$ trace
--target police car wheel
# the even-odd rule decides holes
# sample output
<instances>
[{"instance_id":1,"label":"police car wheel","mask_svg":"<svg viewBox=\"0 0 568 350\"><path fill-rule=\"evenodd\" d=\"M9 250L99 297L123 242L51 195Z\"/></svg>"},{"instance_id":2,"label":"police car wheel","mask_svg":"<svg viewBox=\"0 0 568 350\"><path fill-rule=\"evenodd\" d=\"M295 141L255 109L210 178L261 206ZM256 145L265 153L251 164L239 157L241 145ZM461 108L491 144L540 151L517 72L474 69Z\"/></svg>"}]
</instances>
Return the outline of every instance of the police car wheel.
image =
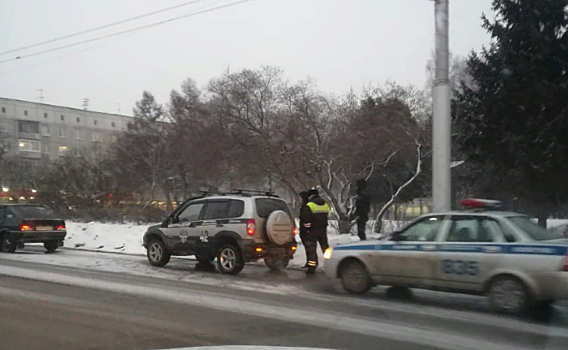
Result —
<instances>
[{"instance_id":1,"label":"police car wheel","mask_svg":"<svg viewBox=\"0 0 568 350\"><path fill-rule=\"evenodd\" d=\"M217 262L219 270L224 274L231 274L236 275L243 269L244 265L244 261L241 253L239 248L233 244L229 243L222 246L218 254L217 258Z\"/></svg>"},{"instance_id":2,"label":"police car wheel","mask_svg":"<svg viewBox=\"0 0 568 350\"><path fill-rule=\"evenodd\" d=\"M154 239L149 242L147 250L147 258L151 265L160 267L164 266L168 263L170 259L170 255L165 245L160 239Z\"/></svg>"},{"instance_id":3,"label":"police car wheel","mask_svg":"<svg viewBox=\"0 0 568 350\"><path fill-rule=\"evenodd\" d=\"M367 292L372 286L370 277L367 270L363 264L359 261L351 260L353 261L348 261L342 264L340 270L340 276L341 282L345 290L350 293L355 294L363 294Z\"/></svg>"},{"instance_id":4,"label":"police car wheel","mask_svg":"<svg viewBox=\"0 0 568 350\"><path fill-rule=\"evenodd\" d=\"M489 300L492 307L499 312L514 315L519 314L528 303L529 297L526 287L522 281L517 278L510 276L502 276L494 279L489 288Z\"/></svg>"},{"instance_id":5,"label":"police car wheel","mask_svg":"<svg viewBox=\"0 0 568 350\"><path fill-rule=\"evenodd\" d=\"M214 257L207 256L201 255L196 255L196 260L201 264L206 265L210 265L213 261L216 258Z\"/></svg>"},{"instance_id":6,"label":"police car wheel","mask_svg":"<svg viewBox=\"0 0 568 350\"><path fill-rule=\"evenodd\" d=\"M264 259L265 263L266 266L272 271L279 271L284 269L288 266L289 262L289 258L288 257L278 256L269 256Z\"/></svg>"}]
</instances>

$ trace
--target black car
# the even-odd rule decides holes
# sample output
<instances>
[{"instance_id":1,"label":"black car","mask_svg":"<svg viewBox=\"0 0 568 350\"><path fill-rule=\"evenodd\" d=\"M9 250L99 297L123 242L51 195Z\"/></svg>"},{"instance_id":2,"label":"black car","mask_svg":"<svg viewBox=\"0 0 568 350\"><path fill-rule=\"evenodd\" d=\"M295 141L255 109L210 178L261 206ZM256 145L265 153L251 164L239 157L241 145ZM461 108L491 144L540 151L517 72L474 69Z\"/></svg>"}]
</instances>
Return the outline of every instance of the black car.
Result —
<instances>
[{"instance_id":1,"label":"black car","mask_svg":"<svg viewBox=\"0 0 568 350\"><path fill-rule=\"evenodd\" d=\"M66 228L64 220L60 219L56 213L49 208L39 205L0 205L0 251L5 252L13 252L18 248L23 248L25 243L43 243L45 248L49 252L53 252L59 247L63 245L63 241L66 235Z\"/></svg>"}]
</instances>

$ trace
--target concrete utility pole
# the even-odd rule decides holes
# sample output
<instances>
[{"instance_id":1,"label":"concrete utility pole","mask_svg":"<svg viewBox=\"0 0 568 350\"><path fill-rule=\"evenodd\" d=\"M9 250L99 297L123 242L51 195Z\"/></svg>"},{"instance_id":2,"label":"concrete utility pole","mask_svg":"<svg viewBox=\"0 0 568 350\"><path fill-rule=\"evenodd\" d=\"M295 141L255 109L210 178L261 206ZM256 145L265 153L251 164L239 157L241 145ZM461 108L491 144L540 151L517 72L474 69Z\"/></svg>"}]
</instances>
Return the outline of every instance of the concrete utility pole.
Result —
<instances>
[{"instance_id":1,"label":"concrete utility pole","mask_svg":"<svg viewBox=\"0 0 568 350\"><path fill-rule=\"evenodd\" d=\"M433 211L438 212L451 210L451 174L450 169L451 147L451 124L450 120L451 106L450 101L451 93L449 81L449 0L435 0L435 6L436 66L436 72L433 87L433 179L432 185L433 197Z\"/></svg>"}]
</instances>

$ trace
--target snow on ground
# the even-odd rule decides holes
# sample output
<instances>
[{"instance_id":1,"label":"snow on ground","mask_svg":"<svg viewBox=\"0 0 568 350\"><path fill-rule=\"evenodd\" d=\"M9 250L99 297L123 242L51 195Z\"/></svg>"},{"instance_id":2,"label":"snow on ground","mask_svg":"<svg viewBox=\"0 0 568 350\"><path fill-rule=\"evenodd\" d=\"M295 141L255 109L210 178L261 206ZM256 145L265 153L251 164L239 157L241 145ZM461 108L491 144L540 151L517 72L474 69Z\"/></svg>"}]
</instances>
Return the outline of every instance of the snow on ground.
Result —
<instances>
[{"instance_id":1,"label":"snow on ground","mask_svg":"<svg viewBox=\"0 0 568 350\"><path fill-rule=\"evenodd\" d=\"M151 225L123 224L117 224L97 223L93 222L87 223L82 223L66 221L67 231L67 236L64 242L64 247L69 248L85 250L108 252L134 254L139 254L144 255L146 252L142 244L142 239L146 229Z\"/></svg>"}]
</instances>

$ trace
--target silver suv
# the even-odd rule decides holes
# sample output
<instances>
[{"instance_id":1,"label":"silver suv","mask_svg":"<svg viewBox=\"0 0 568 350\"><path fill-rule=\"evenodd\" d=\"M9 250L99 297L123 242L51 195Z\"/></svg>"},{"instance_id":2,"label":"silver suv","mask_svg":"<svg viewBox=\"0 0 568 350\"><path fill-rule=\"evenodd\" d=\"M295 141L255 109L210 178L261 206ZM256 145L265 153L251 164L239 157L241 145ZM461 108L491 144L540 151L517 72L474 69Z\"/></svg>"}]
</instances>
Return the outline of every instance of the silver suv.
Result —
<instances>
[{"instance_id":1,"label":"silver suv","mask_svg":"<svg viewBox=\"0 0 568 350\"><path fill-rule=\"evenodd\" d=\"M201 265L210 265L216 258L219 270L226 274L237 274L243 269L244 263L264 259L268 269L275 270L285 268L297 249L295 238L296 229L290 209L284 200L270 193L247 191L237 191L229 193L215 194L207 193L199 197L191 198L183 203L160 225L149 227L143 238L143 244L147 251L147 258L153 266L165 266L172 255L183 256L194 255Z\"/></svg>"}]
</instances>

